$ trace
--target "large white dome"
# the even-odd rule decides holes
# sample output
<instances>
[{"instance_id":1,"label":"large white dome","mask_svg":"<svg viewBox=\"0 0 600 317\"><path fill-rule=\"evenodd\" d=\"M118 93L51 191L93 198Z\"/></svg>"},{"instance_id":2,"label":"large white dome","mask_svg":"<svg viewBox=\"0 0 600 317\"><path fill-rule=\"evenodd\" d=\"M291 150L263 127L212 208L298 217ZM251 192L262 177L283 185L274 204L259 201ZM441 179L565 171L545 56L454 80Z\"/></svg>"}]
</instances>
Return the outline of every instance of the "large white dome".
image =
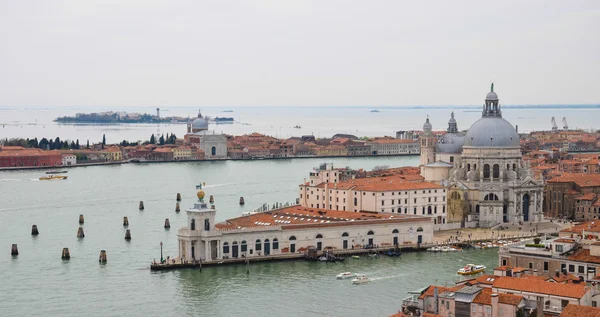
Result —
<instances>
[{"instance_id":1,"label":"large white dome","mask_svg":"<svg viewBox=\"0 0 600 317\"><path fill-rule=\"evenodd\" d=\"M195 130L207 130L208 128L208 121L203 118L197 118L192 121L192 129Z\"/></svg>"},{"instance_id":2,"label":"large white dome","mask_svg":"<svg viewBox=\"0 0 600 317\"><path fill-rule=\"evenodd\" d=\"M464 140L464 146L485 147L520 147L520 142L519 137L514 127L506 120L501 117L483 117L475 122L468 130Z\"/></svg>"}]
</instances>

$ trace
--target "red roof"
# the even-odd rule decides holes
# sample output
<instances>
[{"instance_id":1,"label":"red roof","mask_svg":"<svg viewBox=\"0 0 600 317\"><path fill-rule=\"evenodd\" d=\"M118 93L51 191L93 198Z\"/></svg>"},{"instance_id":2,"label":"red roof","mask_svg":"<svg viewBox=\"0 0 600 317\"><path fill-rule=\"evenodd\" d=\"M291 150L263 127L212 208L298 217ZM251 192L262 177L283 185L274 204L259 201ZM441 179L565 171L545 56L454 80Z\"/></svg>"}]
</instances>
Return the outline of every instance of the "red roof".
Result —
<instances>
[{"instance_id":1,"label":"red roof","mask_svg":"<svg viewBox=\"0 0 600 317\"><path fill-rule=\"evenodd\" d=\"M435 183L420 181L423 177L419 175L410 174L406 175L395 175L383 177L374 177L358 178L340 182L338 183L322 183L317 186L319 188L324 188L326 184L330 190L347 190L370 191L374 192L389 191L417 190L444 189L444 186Z\"/></svg>"},{"instance_id":2,"label":"red roof","mask_svg":"<svg viewBox=\"0 0 600 317\"><path fill-rule=\"evenodd\" d=\"M573 261L596 263L600 264L600 256L596 256L590 255L590 250L588 249L580 249L573 254L568 257L568 260Z\"/></svg>"},{"instance_id":3,"label":"red roof","mask_svg":"<svg viewBox=\"0 0 600 317\"><path fill-rule=\"evenodd\" d=\"M517 306L523 301L523 297L518 295L507 294L499 293L498 296L498 302L504 304L515 306ZM491 305L491 296L493 293L491 289L487 288L488 289L482 289L482 291L474 298L473 303L484 305Z\"/></svg>"},{"instance_id":4,"label":"red roof","mask_svg":"<svg viewBox=\"0 0 600 317\"><path fill-rule=\"evenodd\" d=\"M222 230L255 227L261 227L278 226L294 228L298 228L298 226L308 226L312 227L348 225L359 225L367 221L388 222L392 223L401 222L428 222L431 220L427 217L394 214L390 213L362 212L356 212L324 209L312 208L307 208L298 206L289 207L233 218L221 223L216 224L215 227Z\"/></svg>"},{"instance_id":5,"label":"red roof","mask_svg":"<svg viewBox=\"0 0 600 317\"><path fill-rule=\"evenodd\" d=\"M560 315L562 317L600 317L600 308L596 307L576 305L577 304L568 304L562 311Z\"/></svg>"},{"instance_id":6,"label":"red roof","mask_svg":"<svg viewBox=\"0 0 600 317\"><path fill-rule=\"evenodd\" d=\"M538 280L536 279L525 279L513 277L502 277L494 282L493 287L494 288L518 291L551 295L581 299L589 290L584 283L578 284L562 284L558 288L556 283Z\"/></svg>"}]
</instances>

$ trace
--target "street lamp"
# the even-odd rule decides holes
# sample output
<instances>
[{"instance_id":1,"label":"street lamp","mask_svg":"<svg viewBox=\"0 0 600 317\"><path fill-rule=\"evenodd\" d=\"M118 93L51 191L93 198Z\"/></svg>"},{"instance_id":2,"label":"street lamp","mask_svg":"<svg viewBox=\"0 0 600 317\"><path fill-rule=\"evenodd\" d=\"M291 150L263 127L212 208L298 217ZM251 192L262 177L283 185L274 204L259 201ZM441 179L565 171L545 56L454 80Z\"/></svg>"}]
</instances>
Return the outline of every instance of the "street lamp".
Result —
<instances>
[{"instance_id":1,"label":"street lamp","mask_svg":"<svg viewBox=\"0 0 600 317\"><path fill-rule=\"evenodd\" d=\"M161 264L163 261L163 252L162 251L163 243L161 240L160 244L161 252Z\"/></svg>"}]
</instances>

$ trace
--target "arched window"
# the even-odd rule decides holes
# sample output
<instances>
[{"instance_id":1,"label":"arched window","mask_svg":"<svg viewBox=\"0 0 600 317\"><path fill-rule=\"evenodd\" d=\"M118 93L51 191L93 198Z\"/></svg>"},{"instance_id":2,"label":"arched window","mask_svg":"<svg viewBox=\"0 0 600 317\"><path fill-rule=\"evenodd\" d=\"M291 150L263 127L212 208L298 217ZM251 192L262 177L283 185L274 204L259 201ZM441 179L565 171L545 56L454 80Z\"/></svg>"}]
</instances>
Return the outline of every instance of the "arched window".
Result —
<instances>
[{"instance_id":1,"label":"arched window","mask_svg":"<svg viewBox=\"0 0 600 317\"><path fill-rule=\"evenodd\" d=\"M437 206L434 206L434 214L437 214Z\"/></svg>"},{"instance_id":2,"label":"arched window","mask_svg":"<svg viewBox=\"0 0 600 317\"><path fill-rule=\"evenodd\" d=\"M428 214L432 214L432 210L431 206L428 206L427 211Z\"/></svg>"},{"instance_id":3,"label":"arched window","mask_svg":"<svg viewBox=\"0 0 600 317\"><path fill-rule=\"evenodd\" d=\"M211 149L211 155L214 156L216 155L216 148L214 145Z\"/></svg>"},{"instance_id":4,"label":"arched window","mask_svg":"<svg viewBox=\"0 0 600 317\"><path fill-rule=\"evenodd\" d=\"M445 211L446 207L444 204L442 207L442 213L445 213L446 209Z\"/></svg>"},{"instance_id":5,"label":"arched window","mask_svg":"<svg viewBox=\"0 0 600 317\"><path fill-rule=\"evenodd\" d=\"M224 254L228 254L229 252L229 244L228 242L224 242L223 245L223 252Z\"/></svg>"},{"instance_id":6,"label":"arched window","mask_svg":"<svg viewBox=\"0 0 600 317\"><path fill-rule=\"evenodd\" d=\"M509 170L510 170L510 164L507 164L506 169Z\"/></svg>"},{"instance_id":7,"label":"arched window","mask_svg":"<svg viewBox=\"0 0 600 317\"><path fill-rule=\"evenodd\" d=\"M367 235L374 235L374 233L371 229L370 231L368 231Z\"/></svg>"},{"instance_id":8,"label":"arched window","mask_svg":"<svg viewBox=\"0 0 600 317\"><path fill-rule=\"evenodd\" d=\"M516 163L513 163L513 170L516 171L516 167L517 169L516 164Z\"/></svg>"},{"instance_id":9,"label":"arched window","mask_svg":"<svg viewBox=\"0 0 600 317\"><path fill-rule=\"evenodd\" d=\"M342 237L347 237L350 235L346 232L345 231L342 235Z\"/></svg>"},{"instance_id":10,"label":"arched window","mask_svg":"<svg viewBox=\"0 0 600 317\"><path fill-rule=\"evenodd\" d=\"M500 178L500 173L499 166L498 164L494 164L493 167L493 178Z\"/></svg>"},{"instance_id":11,"label":"arched window","mask_svg":"<svg viewBox=\"0 0 600 317\"><path fill-rule=\"evenodd\" d=\"M413 211L414 213L415 216L417 213L417 209L415 206Z\"/></svg>"},{"instance_id":12,"label":"arched window","mask_svg":"<svg viewBox=\"0 0 600 317\"><path fill-rule=\"evenodd\" d=\"M394 229L392 233L394 234L398 234L399 232L399 230L398 229Z\"/></svg>"},{"instance_id":13,"label":"arched window","mask_svg":"<svg viewBox=\"0 0 600 317\"><path fill-rule=\"evenodd\" d=\"M357 199L355 196L354 201L354 206L357 206Z\"/></svg>"},{"instance_id":14,"label":"arched window","mask_svg":"<svg viewBox=\"0 0 600 317\"><path fill-rule=\"evenodd\" d=\"M316 239L321 239L324 237L320 234L317 234Z\"/></svg>"},{"instance_id":15,"label":"arched window","mask_svg":"<svg viewBox=\"0 0 600 317\"><path fill-rule=\"evenodd\" d=\"M247 252L247 244L245 240L244 239L241 243L241 252ZM237 242L234 242L234 244L237 244Z\"/></svg>"},{"instance_id":16,"label":"arched window","mask_svg":"<svg viewBox=\"0 0 600 317\"><path fill-rule=\"evenodd\" d=\"M416 231L418 232L422 232L423 230L423 228L422 227L418 227Z\"/></svg>"},{"instance_id":17,"label":"arched window","mask_svg":"<svg viewBox=\"0 0 600 317\"><path fill-rule=\"evenodd\" d=\"M278 250L279 248L279 243L277 238L274 238L273 241L273 247L272 245L273 250Z\"/></svg>"},{"instance_id":18,"label":"arched window","mask_svg":"<svg viewBox=\"0 0 600 317\"><path fill-rule=\"evenodd\" d=\"M255 251L261 251L261 240L259 239L257 239L255 243Z\"/></svg>"},{"instance_id":19,"label":"arched window","mask_svg":"<svg viewBox=\"0 0 600 317\"><path fill-rule=\"evenodd\" d=\"M292 236L288 239L291 241L295 241L296 239L296 237L294 236Z\"/></svg>"},{"instance_id":20,"label":"arched window","mask_svg":"<svg viewBox=\"0 0 600 317\"><path fill-rule=\"evenodd\" d=\"M422 209L422 213L424 216L425 212L425 208L423 205Z\"/></svg>"},{"instance_id":21,"label":"arched window","mask_svg":"<svg viewBox=\"0 0 600 317\"><path fill-rule=\"evenodd\" d=\"M485 164L483 170L483 178L485 179L489 179L490 177L490 168L489 164Z\"/></svg>"},{"instance_id":22,"label":"arched window","mask_svg":"<svg viewBox=\"0 0 600 317\"><path fill-rule=\"evenodd\" d=\"M467 165L467 171L470 171L471 170L471 166L469 162Z\"/></svg>"},{"instance_id":23,"label":"arched window","mask_svg":"<svg viewBox=\"0 0 600 317\"><path fill-rule=\"evenodd\" d=\"M451 195L451 199L460 200L461 198L461 197L460 193L456 192L452 192Z\"/></svg>"},{"instance_id":24,"label":"arched window","mask_svg":"<svg viewBox=\"0 0 600 317\"><path fill-rule=\"evenodd\" d=\"M473 166L473 170L477 170L477 164L474 164Z\"/></svg>"},{"instance_id":25,"label":"arched window","mask_svg":"<svg viewBox=\"0 0 600 317\"><path fill-rule=\"evenodd\" d=\"M478 214L480 213L480 206L477 204L475 209L477 210L475 211L477 215Z\"/></svg>"},{"instance_id":26,"label":"arched window","mask_svg":"<svg viewBox=\"0 0 600 317\"><path fill-rule=\"evenodd\" d=\"M195 219L192 219L191 222L190 226L190 230L195 230Z\"/></svg>"},{"instance_id":27,"label":"arched window","mask_svg":"<svg viewBox=\"0 0 600 317\"><path fill-rule=\"evenodd\" d=\"M494 193L491 193L487 194L484 198L484 200L489 201L487 200L493 201L491 200L495 201L499 200L497 195L493 194Z\"/></svg>"}]
</instances>

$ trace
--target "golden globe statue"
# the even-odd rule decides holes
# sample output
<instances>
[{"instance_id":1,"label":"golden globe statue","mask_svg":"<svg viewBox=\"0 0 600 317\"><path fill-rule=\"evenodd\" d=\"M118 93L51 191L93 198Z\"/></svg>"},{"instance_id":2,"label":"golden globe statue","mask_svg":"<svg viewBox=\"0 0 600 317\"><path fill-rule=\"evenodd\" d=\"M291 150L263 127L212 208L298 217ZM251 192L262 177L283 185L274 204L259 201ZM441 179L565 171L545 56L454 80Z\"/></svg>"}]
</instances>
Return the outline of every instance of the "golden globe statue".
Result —
<instances>
[{"instance_id":1,"label":"golden globe statue","mask_svg":"<svg viewBox=\"0 0 600 317\"><path fill-rule=\"evenodd\" d=\"M197 195L198 199L203 200L203 199L205 196L205 192L203 190L199 190L197 193Z\"/></svg>"}]
</instances>

